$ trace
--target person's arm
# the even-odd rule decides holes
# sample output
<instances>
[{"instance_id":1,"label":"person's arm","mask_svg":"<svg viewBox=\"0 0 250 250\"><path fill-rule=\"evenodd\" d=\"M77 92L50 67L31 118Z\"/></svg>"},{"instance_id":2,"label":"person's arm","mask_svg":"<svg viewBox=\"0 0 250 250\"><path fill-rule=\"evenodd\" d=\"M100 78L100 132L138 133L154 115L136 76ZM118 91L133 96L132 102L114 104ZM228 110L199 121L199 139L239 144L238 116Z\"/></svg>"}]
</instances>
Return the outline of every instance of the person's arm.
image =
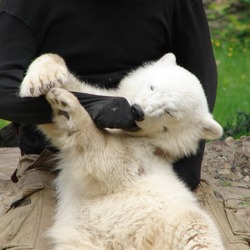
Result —
<instances>
[{"instance_id":1,"label":"person's arm","mask_svg":"<svg viewBox=\"0 0 250 250\"><path fill-rule=\"evenodd\" d=\"M174 47L173 51L177 58L177 63L189 70L200 80L205 92L209 106L210 111L212 111L214 106L217 86L217 73L215 60L210 39L210 33L202 0L177 0L179 5L177 14L175 18L177 26L174 27L174 32L173 41ZM174 164L174 168L180 177L181 177L191 189L195 189L200 181L201 166L205 145L205 141L201 141L197 154L182 159Z\"/></svg>"},{"instance_id":2,"label":"person's arm","mask_svg":"<svg viewBox=\"0 0 250 250\"><path fill-rule=\"evenodd\" d=\"M36 98L20 98L18 95L19 87L24 75L25 71L34 58L38 55L39 47L39 43L37 38L31 28L16 17L4 12L0 12L0 98L0 118L20 123L29 124L39 124L50 123L52 114L50 106L44 96ZM117 97L106 97L79 93L75 93L81 103L87 110L97 126L103 128L107 127L112 128L122 128L129 129L135 125L133 113L126 99Z\"/></svg>"},{"instance_id":3,"label":"person's arm","mask_svg":"<svg viewBox=\"0 0 250 250\"><path fill-rule=\"evenodd\" d=\"M202 0L187 0L183 1L179 0L181 6L180 11L176 17L178 21L178 26L173 29L174 34L173 39L174 47L174 51L173 51L177 58L177 63L192 72L200 81L204 89L209 105L210 111L212 111L215 103L217 84L217 70L214 56L211 42L210 33L205 11Z\"/></svg>"},{"instance_id":4,"label":"person's arm","mask_svg":"<svg viewBox=\"0 0 250 250\"><path fill-rule=\"evenodd\" d=\"M23 99L18 97L19 86L22 80L25 71L28 66L36 55L38 48L38 42L31 29L17 18L10 15L2 11L0 14L0 88L0 117L3 119L19 122L27 123L30 119L33 121L39 121L44 118L44 113L46 117L49 105L45 105L45 99L41 103L41 98L38 100L31 100Z\"/></svg>"}]
</instances>

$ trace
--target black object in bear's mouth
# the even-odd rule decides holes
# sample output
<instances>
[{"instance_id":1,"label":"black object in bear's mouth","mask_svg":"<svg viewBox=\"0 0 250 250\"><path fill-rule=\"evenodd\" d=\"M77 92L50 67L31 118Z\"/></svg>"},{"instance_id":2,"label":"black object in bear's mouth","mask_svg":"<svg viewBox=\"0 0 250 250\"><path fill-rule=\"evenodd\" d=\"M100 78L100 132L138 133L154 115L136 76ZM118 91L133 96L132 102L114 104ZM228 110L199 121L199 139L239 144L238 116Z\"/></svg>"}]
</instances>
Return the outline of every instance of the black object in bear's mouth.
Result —
<instances>
[{"instance_id":1,"label":"black object in bear's mouth","mask_svg":"<svg viewBox=\"0 0 250 250\"><path fill-rule=\"evenodd\" d=\"M138 104L135 104L131 106L131 109L134 116L135 121L139 121L139 122L144 120L144 114L141 108Z\"/></svg>"}]
</instances>

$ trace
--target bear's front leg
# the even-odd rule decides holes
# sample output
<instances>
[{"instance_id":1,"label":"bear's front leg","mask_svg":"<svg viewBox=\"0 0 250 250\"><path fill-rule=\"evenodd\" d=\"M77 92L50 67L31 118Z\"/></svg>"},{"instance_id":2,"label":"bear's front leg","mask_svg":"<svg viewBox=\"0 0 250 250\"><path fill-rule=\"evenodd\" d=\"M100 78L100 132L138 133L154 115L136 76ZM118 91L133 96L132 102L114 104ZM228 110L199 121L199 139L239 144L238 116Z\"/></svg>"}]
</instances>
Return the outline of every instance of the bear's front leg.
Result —
<instances>
[{"instance_id":1,"label":"bear's front leg","mask_svg":"<svg viewBox=\"0 0 250 250\"><path fill-rule=\"evenodd\" d=\"M70 73L68 69L64 60L59 55L53 54L44 54L33 61L31 65L30 65L21 85L20 89L20 93L19 93L21 97L35 97L46 94L51 88L56 87L60 87L69 90L74 91L78 91L80 88L80 83L75 76Z\"/></svg>"},{"instance_id":2,"label":"bear's front leg","mask_svg":"<svg viewBox=\"0 0 250 250\"><path fill-rule=\"evenodd\" d=\"M57 129L51 130L51 126L43 125L39 126L42 131L49 137L56 146L64 146L65 142L63 141L71 137L78 132L78 140L88 142L92 140L90 138L101 137L97 139L100 140L102 136L99 130L97 129L92 120L86 111L81 105L76 97L71 93L61 88L53 88L47 93L46 98L52 107L53 113L53 120ZM64 138L60 144L60 137Z\"/></svg>"}]
</instances>

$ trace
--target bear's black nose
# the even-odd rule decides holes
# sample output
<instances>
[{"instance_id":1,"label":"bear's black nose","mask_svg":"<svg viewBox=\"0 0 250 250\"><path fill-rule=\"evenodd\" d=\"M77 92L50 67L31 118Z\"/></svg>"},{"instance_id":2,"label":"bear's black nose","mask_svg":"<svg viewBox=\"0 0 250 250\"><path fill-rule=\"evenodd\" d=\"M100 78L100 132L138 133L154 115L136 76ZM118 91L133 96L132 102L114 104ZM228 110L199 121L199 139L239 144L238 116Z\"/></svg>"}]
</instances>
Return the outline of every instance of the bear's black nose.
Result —
<instances>
[{"instance_id":1,"label":"bear's black nose","mask_svg":"<svg viewBox=\"0 0 250 250\"><path fill-rule=\"evenodd\" d=\"M144 118L144 114L140 106L136 104L135 104L131 106L131 109L133 113L135 121L142 121Z\"/></svg>"}]
</instances>

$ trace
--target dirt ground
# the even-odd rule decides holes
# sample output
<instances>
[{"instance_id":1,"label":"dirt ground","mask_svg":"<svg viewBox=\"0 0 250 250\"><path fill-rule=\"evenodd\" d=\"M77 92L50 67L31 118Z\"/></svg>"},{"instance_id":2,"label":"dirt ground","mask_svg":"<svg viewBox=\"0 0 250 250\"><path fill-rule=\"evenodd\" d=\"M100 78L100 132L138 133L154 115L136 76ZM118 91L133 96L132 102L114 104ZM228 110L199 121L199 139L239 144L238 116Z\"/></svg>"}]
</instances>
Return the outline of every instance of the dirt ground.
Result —
<instances>
[{"instance_id":1,"label":"dirt ground","mask_svg":"<svg viewBox=\"0 0 250 250\"><path fill-rule=\"evenodd\" d=\"M218 141L207 143L202 168L202 178L207 180L213 187L213 189L217 191L216 196L220 199L224 198L225 206L234 209L234 214L243 220L246 224L250 231L250 136L244 136L237 140L229 137L224 141Z\"/></svg>"},{"instance_id":2,"label":"dirt ground","mask_svg":"<svg viewBox=\"0 0 250 250\"><path fill-rule=\"evenodd\" d=\"M216 191L216 195L218 199L224 199L225 205L233 208L235 216L237 216L245 222L250 231L250 137L243 137L235 141L233 138L228 138L224 141L218 141L207 143L203 162L202 173L202 178L208 181ZM6 186L17 164L20 153L19 148L0 148L0 213L3 208L3 200L8 193Z\"/></svg>"}]
</instances>

